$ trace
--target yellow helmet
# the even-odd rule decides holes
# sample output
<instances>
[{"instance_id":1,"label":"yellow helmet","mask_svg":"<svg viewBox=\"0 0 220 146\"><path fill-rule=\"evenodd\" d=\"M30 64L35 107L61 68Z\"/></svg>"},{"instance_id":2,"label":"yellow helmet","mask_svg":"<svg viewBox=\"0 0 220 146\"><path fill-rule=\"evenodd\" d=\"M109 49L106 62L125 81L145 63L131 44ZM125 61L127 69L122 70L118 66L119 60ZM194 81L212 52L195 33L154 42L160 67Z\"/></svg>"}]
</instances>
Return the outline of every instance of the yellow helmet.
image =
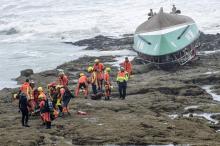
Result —
<instances>
[{"instance_id":1,"label":"yellow helmet","mask_svg":"<svg viewBox=\"0 0 220 146\"><path fill-rule=\"evenodd\" d=\"M93 67L89 66L91 67L88 67L87 71L88 69L88 72L91 72L93 69Z\"/></svg>"},{"instance_id":2,"label":"yellow helmet","mask_svg":"<svg viewBox=\"0 0 220 146\"><path fill-rule=\"evenodd\" d=\"M84 73L80 73L80 77L84 76L85 74Z\"/></svg>"},{"instance_id":3,"label":"yellow helmet","mask_svg":"<svg viewBox=\"0 0 220 146\"><path fill-rule=\"evenodd\" d=\"M105 70L106 72L110 72L111 70L110 66L109 68L108 66Z\"/></svg>"},{"instance_id":4,"label":"yellow helmet","mask_svg":"<svg viewBox=\"0 0 220 146\"><path fill-rule=\"evenodd\" d=\"M99 59L94 59L96 60L93 62L98 63L100 62Z\"/></svg>"},{"instance_id":5,"label":"yellow helmet","mask_svg":"<svg viewBox=\"0 0 220 146\"><path fill-rule=\"evenodd\" d=\"M42 87L38 87L38 91L41 92L43 91L43 88Z\"/></svg>"}]
</instances>

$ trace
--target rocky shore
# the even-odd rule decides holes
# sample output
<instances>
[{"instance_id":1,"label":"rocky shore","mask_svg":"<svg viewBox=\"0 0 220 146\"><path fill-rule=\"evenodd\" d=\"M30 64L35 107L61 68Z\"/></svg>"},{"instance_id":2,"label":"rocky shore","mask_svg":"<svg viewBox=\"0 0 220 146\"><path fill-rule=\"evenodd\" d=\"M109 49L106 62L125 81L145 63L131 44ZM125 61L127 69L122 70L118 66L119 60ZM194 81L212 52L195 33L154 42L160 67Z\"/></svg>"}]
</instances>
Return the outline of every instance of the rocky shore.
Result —
<instances>
[{"instance_id":1,"label":"rocky shore","mask_svg":"<svg viewBox=\"0 0 220 146\"><path fill-rule=\"evenodd\" d=\"M39 118L31 117L30 122L31 128L22 128L20 122L20 115L18 112L17 101L13 101L11 97L19 89L4 89L0 91L0 137L1 145L28 145L26 146L44 145L140 145L155 144L153 145L170 144L211 145L220 145L220 122L220 95L218 101L218 94L220 94L220 50L220 35L208 35L202 34L200 38L201 46L198 59L191 62L186 65L168 70L159 69L149 64L142 64L137 57L133 59L134 69L134 74L128 82L128 95L126 100L118 100L117 87L115 81L112 96L112 100L108 101L100 100L96 101L91 99L77 98L72 99L70 103L71 116L67 116L63 118L59 118L53 122L51 131L44 129ZM69 87L72 91L76 87L77 78L80 72L85 71L88 65L93 64L95 57L85 56L76 60L62 64L55 69L33 74L29 69L29 74L22 73L23 76L17 78L18 83L23 82L27 77L35 80L37 85L45 87L49 83L55 80L57 75L57 69L63 69L67 74L71 81ZM71 45L86 46L86 49L103 51L110 50L112 51L120 49L132 50L133 39L132 35L125 35L120 38L114 38L103 36L98 36L94 38L75 42L63 42ZM112 70L111 74L114 81L117 71L117 67L113 65L121 55L115 56L105 56L97 57L107 66L111 66ZM77 110L85 111L89 115L76 115Z\"/></svg>"}]
</instances>

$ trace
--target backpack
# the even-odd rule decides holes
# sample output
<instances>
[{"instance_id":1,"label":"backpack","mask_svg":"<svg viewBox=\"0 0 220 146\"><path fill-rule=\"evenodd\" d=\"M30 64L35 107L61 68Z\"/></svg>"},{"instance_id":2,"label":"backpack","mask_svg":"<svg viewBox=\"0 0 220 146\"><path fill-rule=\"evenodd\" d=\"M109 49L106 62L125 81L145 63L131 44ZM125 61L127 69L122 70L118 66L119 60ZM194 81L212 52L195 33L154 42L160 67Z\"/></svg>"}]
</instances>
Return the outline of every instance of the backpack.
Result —
<instances>
[{"instance_id":1,"label":"backpack","mask_svg":"<svg viewBox=\"0 0 220 146\"><path fill-rule=\"evenodd\" d=\"M45 102L45 104L42 110L40 111L43 113L48 112L52 112L53 110L53 103L49 100L47 99Z\"/></svg>"}]
</instances>

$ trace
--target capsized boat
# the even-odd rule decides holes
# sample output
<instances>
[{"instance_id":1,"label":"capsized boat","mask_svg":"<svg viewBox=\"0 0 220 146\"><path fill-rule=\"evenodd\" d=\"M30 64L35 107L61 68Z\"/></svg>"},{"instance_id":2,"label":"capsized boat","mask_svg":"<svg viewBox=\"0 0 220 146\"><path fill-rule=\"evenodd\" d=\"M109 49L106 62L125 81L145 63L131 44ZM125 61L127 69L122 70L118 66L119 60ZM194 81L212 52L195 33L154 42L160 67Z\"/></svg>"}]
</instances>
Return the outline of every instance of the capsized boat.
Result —
<instances>
[{"instance_id":1,"label":"capsized boat","mask_svg":"<svg viewBox=\"0 0 220 146\"><path fill-rule=\"evenodd\" d=\"M159 13L153 16L148 20L142 24L136 29L134 37L134 44L133 48L143 60L157 64L177 63L183 65L194 58L196 55L196 49L198 46L198 40L200 33L198 28L194 20L187 16L175 14L165 13L162 8Z\"/></svg>"}]
</instances>

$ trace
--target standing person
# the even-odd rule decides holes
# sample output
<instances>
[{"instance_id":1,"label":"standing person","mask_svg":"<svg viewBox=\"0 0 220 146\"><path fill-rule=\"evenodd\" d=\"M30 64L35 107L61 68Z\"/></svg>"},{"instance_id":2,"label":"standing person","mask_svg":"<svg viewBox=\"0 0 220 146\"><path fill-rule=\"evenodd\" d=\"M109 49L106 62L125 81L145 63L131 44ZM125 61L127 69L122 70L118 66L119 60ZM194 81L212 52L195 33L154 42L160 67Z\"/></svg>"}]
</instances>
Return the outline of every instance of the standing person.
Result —
<instances>
[{"instance_id":1,"label":"standing person","mask_svg":"<svg viewBox=\"0 0 220 146\"><path fill-rule=\"evenodd\" d=\"M30 92L30 86L29 79L25 79L27 80L22 84L22 86L20 87L19 94L21 93L24 93L27 99L30 99L30 95L31 97Z\"/></svg>"},{"instance_id":2,"label":"standing person","mask_svg":"<svg viewBox=\"0 0 220 146\"><path fill-rule=\"evenodd\" d=\"M79 94L80 89L81 89L84 91L84 95L86 99L88 95L88 80L85 74L84 73L80 73L77 87L75 93L76 98Z\"/></svg>"},{"instance_id":3,"label":"standing person","mask_svg":"<svg viewBox=\"0 0 220 146\"><path fill-rule=\"evenodd\" d=\"M22 118L21 123L22 121L22 126L26 127L30 127L28 124L29 115L28 108L28 103L26 95L23 93L20 94L19 103L19 110L22 114Z\"/></svg>"},{"instance_id":4,"label":"standing person","mask_svg":"<svg viewBox=\"0 0 220 146\"><path fill-rule=\"evenodd\" d=\"M92 90L95 97L97 94L97 88L98 84L97 75L97 71L92 67L88 67L88 71L90 74L89 82L92 86Z\"/></svg>"},{"instance_id":5,"label":"standing person","mask_svg":"<svg viewBox=\"0 0 220 146\"><path fill-rule=\"evenodd\" d=\"M28 99L28 103L30 106L29 111L33 113L34 113L36 105L35 98L35 92L34 94L35 88L35 83L32 79L30 82L30 86L29 90L30 88L29 94L30 92L30 98Z\"/></svg>"},{"instance_id":6,"label":"standing person","mask_svg":"<svg viewBox=\"0 0 220 146\"><path fill-rule=\"evenodd\" d=\"M153 9L150 9L150 12L148 14L149 18L148 18L149 20L152 16L153 17L154 14Z\"/></svg>"},{"instance_id":7,"label":"standing person","mask_svg":"<svg viewBox=\"0 0 220 146\"><path fill-rule=\"evenodd\" d=\"M41 118L43 122L43 124L45 124L47 129L50 129L51 127L50 111L50 110L47 98L43 91L43 88L42 87L38 87L39 96L38 98L40 101L40 105L39 103L40 109Z\"/></svg>"},{"instance_id":8,"label":"standing person","mask_svg":"<svg viewBox=\"0 0 220 146\"><path fill-rule=\"evenodd\" d=\"M127 73L128 73L129 76L129 78L132 73L132 65L128 58L129 57L125 57L125 60L122 65Z\"/></svg>"},{"instance_id":9,"label":"standing person","mask_svg":"<svg viewBox=\"0 0 220 146\"><path fill-rule=\"evenodd\" d=\"M117 81L119 93L120 95L120 99L125 99L126 95L126 91L128 78L128 74L125 70L124 67L120 67L120 71L118 72L116 81Z\"/></svg>"},{"instance_id":10,"label":"standing person","mask_svg":"<svg viewBox=\"0 0 220 146\"><path fill-rule=\"evenodd\" d=\"M58 80L57 82L59 82L56 84L61 85L63 86L66 87L68 86L68 82L69 82L68 78L65 74L64 71L62 71L59 73Z\"/></svg>"},{"instance_id":11,"label":"standing person","mask_svg":"<svg viewBox=\"0 0 220 146\"><path fill-rule=\"evenodd\" d=\"M173 5L172 10L171 14L172 12L172 14L176 14L177 9L175 5Z\"/></svg>"},{"instance_id":12,"label":"standing person","mask_svg":"<svg viewBox=\"0 0 220 146\"><path fill-rule=\"evenodd\" d=\"M96 77L97 75L98 85L98 90L102 91L103 87L103 83L104 73L104 66L102 63L101 64L99 59L95 59L94 63L95 61L95 63L93 67L93 68L97 73Z\"/></svg>"},{"instance_id":13,"label":"standing person","mask_svg":"<svg viewBox=\"0 0 220 146\"><path fill-rule=\"evenodd\" d=\"M56 88L57 91L55 92L57 92L56 97L53 98L56 100L56 105L55 105L57 110L59 111L59 116L63 116L63 111L67 110L65 109L63 109L62 103L64 94L65 92L65 90L63 86L57 85Z\"/></svg>"},{"instance_id":14,"label":"standing person","mask_svg":"<svg viewBox=\"0 0 220 146\"><path fill-rule=\"evenodd\" d=\"M105 93L105 100L110 100L111 90L111 85L110 74L111 68L106 68L105 71L104 75L104 79Z\"/></svg>"}]
</instances>

